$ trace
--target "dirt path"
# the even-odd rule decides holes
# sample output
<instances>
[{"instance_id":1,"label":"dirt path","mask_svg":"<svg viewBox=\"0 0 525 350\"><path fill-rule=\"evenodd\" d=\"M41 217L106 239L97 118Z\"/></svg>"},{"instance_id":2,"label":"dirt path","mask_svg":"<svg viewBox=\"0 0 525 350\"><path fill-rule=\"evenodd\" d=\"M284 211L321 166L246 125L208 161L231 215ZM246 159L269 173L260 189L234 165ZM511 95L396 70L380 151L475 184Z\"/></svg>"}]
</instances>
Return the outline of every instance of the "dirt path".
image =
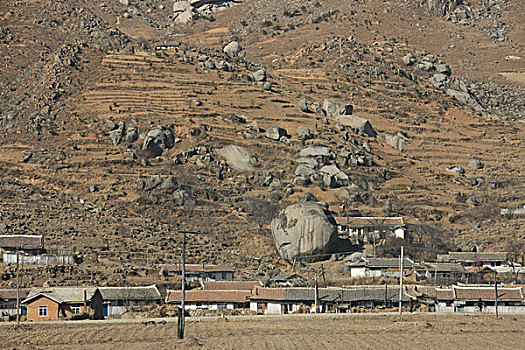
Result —
<instances>
[{"instance_id":1,"label":"dirt path","mask_svg":"<svg viewBox=\"0 0 525 350\"><path fill-rule=\"evenodd\" d=\"M155 324L131 323L110 323L24 324L19 331L10 326L0 327L1 349L143 349L147 347L161 349L186 349L191 348L214 349L358 349L370 348L379 349L481 349L487 348L508 349L519 349L525 340L525 335L521 329L525 316L506 316L496 321L492 315L442 315L430 314L408 315L401 318L391 315L336 315L285 317L202 318L192 320L187 324L186 337L182 342L176 338L176 323Z\"/></svg>"}]
</instances>

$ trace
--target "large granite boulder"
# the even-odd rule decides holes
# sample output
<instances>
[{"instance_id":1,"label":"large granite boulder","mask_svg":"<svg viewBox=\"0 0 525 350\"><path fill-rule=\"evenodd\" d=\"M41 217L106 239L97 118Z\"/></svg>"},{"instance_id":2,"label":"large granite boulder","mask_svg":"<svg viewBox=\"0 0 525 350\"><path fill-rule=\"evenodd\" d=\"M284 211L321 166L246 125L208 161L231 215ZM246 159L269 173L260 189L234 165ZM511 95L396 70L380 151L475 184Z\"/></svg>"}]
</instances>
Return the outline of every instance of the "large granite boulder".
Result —
<instances>
[{"instance_id":1,"label":"large granite boulder","mask_svg":"<svg viewBox=\"0 0 525 350\"><path fill-rule=\"evenodd\" d=\"M327 259L334 250L337 239L337 233L335 221L324 204L312 202L305 202L292 205L285 208L271 221L271 228L278 253L287 261L292 262L296 259L308 261L315 261Z\"/></svg>"},{"instance_id":2,"label":"large granite boulder","mask_svg":"<svg viewBox=\"0 0 525 350\"><path fill-rule=\"evenodd\" d=\"M336 117L342 115L351 115L353 111L353 106L349 104L337 102L332 100L326 99L325 99L323 104L322 109L327 116L330 117Z\"/></svg>"},{"instance_id":3,"label":"large granite boulder","mask_svg":"<svg viewBox=\"0 0 525 350\"><path fill-rule=\"evenodd\" d=\"M250 171L254 170L253 164L257 163L257 159L251 156L250 150L242 146L234 145L228 145L217 151L220 157L225 159L229 167L235 170L240 171Z\"/></svg>"},{"instance_id":4,"label":"large granite boulder","mask_svg":"<svg viewBox=\"0 0 525 350\"><path fill-rule=\"evenodd\" d=\"M336 121L342 125L351 127L353 129L368 135L372 137L376 137L377 135L376 131L373 128L371 124L368 120L364 118L347 115L340 115L335 118Z\"/></svg>"}]
</instances>

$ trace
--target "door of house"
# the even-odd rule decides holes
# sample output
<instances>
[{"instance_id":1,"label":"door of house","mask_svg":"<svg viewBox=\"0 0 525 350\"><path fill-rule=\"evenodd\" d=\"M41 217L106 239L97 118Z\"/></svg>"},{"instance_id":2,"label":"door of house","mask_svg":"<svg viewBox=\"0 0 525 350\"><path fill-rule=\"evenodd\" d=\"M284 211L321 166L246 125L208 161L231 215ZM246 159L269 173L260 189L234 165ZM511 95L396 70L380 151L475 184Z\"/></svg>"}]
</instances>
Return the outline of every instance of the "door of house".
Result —
<instances>
[{"instance_id":1,"label":"door of house","mask_svg":"<svg viewBox=\"0 0 525 350\"><path fill-rule=\"evenodd\" d=\"M103 307L103 316L105 317L109 316L109 304L104 304Z\"/></svg>"}]
</instances>

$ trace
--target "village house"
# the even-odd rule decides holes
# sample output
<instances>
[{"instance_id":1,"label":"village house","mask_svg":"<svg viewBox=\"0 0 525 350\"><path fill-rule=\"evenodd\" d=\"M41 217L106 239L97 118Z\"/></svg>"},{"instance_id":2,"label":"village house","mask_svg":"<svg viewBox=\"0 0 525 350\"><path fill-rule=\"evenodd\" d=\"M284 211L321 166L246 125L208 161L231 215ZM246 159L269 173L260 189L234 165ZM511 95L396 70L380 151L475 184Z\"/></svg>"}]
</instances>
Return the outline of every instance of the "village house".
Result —
<instances>
[{"instance_id":1,"label":"village house","mask_svg":"<svg viewBox=\"0 0 525 350\"><path fill-rule=\"evenodd\" d=\"M357 244L370 243L378 243L382 240L392 237L403 239L406 237L406 227L402 217L353 217L349 216L343 217L339 216L334 218L336 222L338 234L341 238L349 239Z\"/></svg>"},{"instance_id":2,"label":"village house","mask_svg":"<svg viewBox=\"0 0 525 350\"><path fill-rule=\"evenodd\" d=\"M0 316L16 315L17 299L17 289L0 289ZM30 291L30 288L20 288L20 301L26 299ZM25 314L26 310L25 306L21 305L20 309L20 314Z\"/></svg>"},{"instance_id":3,"label":"village house","mask_svg":"<svg viewBox=\"0 0 525 350\"><path fill-rule=\"evenodd\" d=\"M44 248L44 240L42 235L0 235L0 241L1 261L4 263L16 263L18 259L20 264L57 265L74 265L74 259L71 251L66 249L52 249Z\"/></svg>"},{"instance_id":4,"label":"village house","mask_svg":"<svg viewBox=\"0 0 525 350\"><path fill-rule=\"evenodd\" d=\"M355 262L351 262L344 266L342 270L344 272L348 271L352 277L399 277L400 275L399 268L400 270L400 259L396 258L363 258L359 261ZM406 257L403 261L403 266L404 274L411 273L414 262Z\"/></svg>"},{"instance_id":5,"label":"village house","mask_svg":"<svg viewBox=\"0 0 525 350\"><path fill-rule=\"evenodd\" d=\"M84 313L89 314L92 319L103 319L103 298L98 288L94 287L56 287L48 288L44 287L42 288L32 288L28 296L23 303L27 305L27 321L42 321L64 319L69 319L75 315Z\"/></svg>"},{"instance_id":6,"label":"village house","mask_svg":"<svg viewBox=\"0 0 525 350\"><path fill-rule=\"evenodd\" d=\"M352 308L357 306L371 308L391 305L399 302L399 287L380 286L380 287L336 288L318 288L318 304L319 312L351 312ZM250 309L259 314L286 314L300 312L315 312L315 288L255 288L250 297ZM407 304L410 299L405 293L403 296L403 303Z\"/></svg>"},{"instance_id":7,"label":"village house","mask_svg":"<svg viewBox=\"0 0 525 350\"><path fill-rule=\"evenodd\" d=\"M459 263L467 268L473 266L482 266L493 267L504 266L509 264L507 257L508 253L506 252L450 252L445 255L438 255L437 258L438 262L452 262Z\"/></svg>"},{"instance_id":8,"label":"village house","mask_svg":"<svg viewBox=\"0 0 525 350\"><path fill-rule=\"evenodd\" d=\"M430 280L434 281L438 283L443 282L447 283L460 281L461 279L465 278L466 270L461 264L457 263L428 262L425 262L421 264L425 270L425 277Z\"/></svg>"},{"instance_id":9,"label":"village house","mask_svg":"<svg viewBox=\"0 0 525 350\"><path fill-rule=\"evenodd\" d=\"M249 308L249 297L251 294L251 290L209 290L193 289L185 292L185 310L192 310L202 309L211 310L218 310L227 309L231 310L236 309ZM181 306L182 292L181 290L167 290L166 303L174 305Z\"/></svg>"},{"instance_id":10,"label":"village house","mask_svg":"<svg viewBox=\"0 0 525 350\"><path fill-rule=\"evenodd\" d=\"M185 309L190 310L204 309L209 310L234 309L245 308L249 307L248 297L254 288L262 287L261 281L206 281L200 280L201 287L197 289L187 290L185 296ZM182 292L181 290L167 290L166 303L180 305Z\"/></svg>"},{"instance_id":11,"label":"village house","mask_svg":"<svg viewBox=\"0 0 525 350\"><path fill-rule=\"evenodd\" d=\"M454 285L450 288L436 288L436 299L435 312L495 312L495 290L494 286L467 285ZM498 312L507 313L521 313L525 312L525 305L522 287L498 287Z\"/></svg>"},{"instance_id":12,"label":"village house","mask_svg":"<svg viewBox=\"0 0 525 350\"><path fill-rule=\"evenodd\" d=\"M0 249L4 252L13 254L17 251L24 251L25 254L34 255L40 254L44 252L44 240L42 235L0 235Z\"/></svg>"},{"instance_id":13,"label":"village house","mask_svg":"<svg viewBox=\"0 0 525 350\"><path fill-rule=\"evenodd\" d=\"M103 298L103 316L117 316L129 311L143 311L148 306L161 304L162 298L155 284L148 286L124 287L98 287Z\"/></svg>"},{"instance_id":14,"label":"village house","mask_svg":"<svg viewBox=\"0 0 525 350\"><path fill-rule=\"evenodd\" d=\"M215 281L232 281L235 270L229 266L221 265L190 264L185 264L185 276L186 282L197 282L201 280L208 281L208 280ZM161 273L168 275L182 276L182 264L175 264L173 265L161 265Z\"/></svg>"}]
</instances>

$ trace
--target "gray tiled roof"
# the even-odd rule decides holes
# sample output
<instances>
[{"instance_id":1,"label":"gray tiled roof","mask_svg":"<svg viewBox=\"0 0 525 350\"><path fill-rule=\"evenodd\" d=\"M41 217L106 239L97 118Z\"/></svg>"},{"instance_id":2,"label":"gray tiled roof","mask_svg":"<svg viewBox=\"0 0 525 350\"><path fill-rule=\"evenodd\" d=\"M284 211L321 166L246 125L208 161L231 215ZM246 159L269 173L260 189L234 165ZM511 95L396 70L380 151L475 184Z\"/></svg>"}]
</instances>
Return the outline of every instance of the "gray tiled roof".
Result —
<instances>
[{"instance_id":1,"label":"gray tiled roof","mask_svg":"<svg viewBox=\"0 0 525 350\"><path fill-rule=\"evenodd\" d=\"M0 248L17 249L17 248L22 249L43 249L44 245L43 235L0 235Z\"/></svg>"},{"instance_id":2,"label":"gray tiled roof","mask_svg":"<svg viewBox=\"0 0 525 350\"><path fill-rule=\"evenodd\" d=\"M387 289L383 287L377 288L319 288L319 299L324 302L342 302L340 303L363 301L371 301L384 302L386 292L386 299L394 302L399 300L399 287L390 287ZM290 288L285 290L284 299L288 301L313 301L315 298L315 288ZM408 301L408 297L404 295L403 301Z\"/></svg>"},{"instance_id":3,"label":"gray tiled roof","mask_svg":"<svg viewBox=\"0 0 525 350\"><path fill-rule=\"evenodd\" d=\"M127 287L98 287L101 293L104 300L138 300L136 301L145 300L162 300L161 296L156 286L154 284L149 286Z\"/></svg>"},{"instance_id":4,"label":"gray tiled roof","mask_svg":"<svg viewBox=\"0 0 525 350\"><path fill-rule=\"evenodd\" d=\"M70 303L75 302L84 302L84 295L86 296L86 300L89 301L95 294L98 289L97 287L52 287L48 288L40 287L38 288L32 288L27 299L22 302L26 302L40 295L47 297L59 303L68 302Z\"/></svg>"}]
</instances>

